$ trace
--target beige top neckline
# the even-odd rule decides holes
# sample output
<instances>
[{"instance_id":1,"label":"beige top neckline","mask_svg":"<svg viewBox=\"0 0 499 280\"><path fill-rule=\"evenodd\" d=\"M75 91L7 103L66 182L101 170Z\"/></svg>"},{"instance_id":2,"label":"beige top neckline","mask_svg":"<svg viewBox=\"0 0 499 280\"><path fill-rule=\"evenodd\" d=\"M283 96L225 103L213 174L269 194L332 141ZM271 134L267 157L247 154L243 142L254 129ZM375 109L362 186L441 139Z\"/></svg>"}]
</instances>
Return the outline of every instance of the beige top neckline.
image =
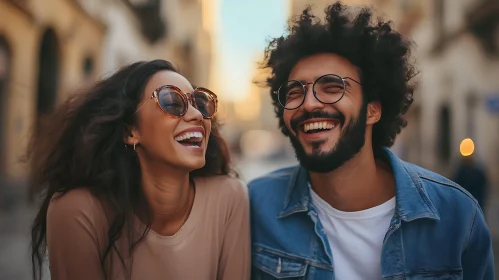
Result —
<instances>
[{"instance_id":1,"label":"beige top neckline","mask_svg":"<svg viewBox=\"0 0 499 280\"><path fill-rule=\"evenodd\" d=\"M195 178L195 194L193 203L192 208L186 221L176 233L170 236L162 235L158 233L151 229L149 231L145 238L148 241L154 243L158 245L169 246L174 246L180 243L192 233L196 226L199 221L202 212L205 199L206 192L206 188L198 187L198 186L202 185L201 182L198 182L198 178ZM140 226L144 226L142 222Z\"/></svg>"}]
</instances>

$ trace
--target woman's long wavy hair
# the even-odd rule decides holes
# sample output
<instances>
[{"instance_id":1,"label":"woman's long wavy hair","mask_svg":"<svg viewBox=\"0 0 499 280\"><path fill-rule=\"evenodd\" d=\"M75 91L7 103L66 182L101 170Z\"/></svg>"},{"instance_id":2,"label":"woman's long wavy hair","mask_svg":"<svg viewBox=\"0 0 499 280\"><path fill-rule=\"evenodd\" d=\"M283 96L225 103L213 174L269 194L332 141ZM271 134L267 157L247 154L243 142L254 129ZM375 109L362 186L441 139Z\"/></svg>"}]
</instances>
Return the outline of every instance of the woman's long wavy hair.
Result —
<instances>
[{"instance_id":1,"label":"woman's long wavy hair","mask_svg":"<svg viewBox=\"0 0 499 280\"><path fill-rule=\"evenodd\" d=\"M127 128L136 124L135 111L148 81L156 72L165 70L177 72L170 62L162 60L155 60L147 62L139 62L126 66L107 79L102 80L89 89L81 93L71 95L34 134L29 145L26 160L30 161L34 174L34 183L39 186L37 190L41 195L41 207L34 220L31 231L32 262L33 278L39 280L42 276L42 267L46 254L47 213L51 197L57 193L65 193L76 188L86 188L94 195L105 200L112 209L113 216L108 233L108 245L101 259L103 265L112 250L116 252L129 278L131 268L126 266L123 256L116 248L115 243L124 231L128 234L129 256L132 256L134 246L144 238L150 227L150 221L142 233L133 237L132 217L141 195L140 178L141 171L138 159L133 150L124 146L124 136L127 132ZM219 134L217 121L213 119L206 155L206 166L190 173L190 178L220 174L234 174L229 165L229 156L227 146Z\"/></svg>"}]
</instances>

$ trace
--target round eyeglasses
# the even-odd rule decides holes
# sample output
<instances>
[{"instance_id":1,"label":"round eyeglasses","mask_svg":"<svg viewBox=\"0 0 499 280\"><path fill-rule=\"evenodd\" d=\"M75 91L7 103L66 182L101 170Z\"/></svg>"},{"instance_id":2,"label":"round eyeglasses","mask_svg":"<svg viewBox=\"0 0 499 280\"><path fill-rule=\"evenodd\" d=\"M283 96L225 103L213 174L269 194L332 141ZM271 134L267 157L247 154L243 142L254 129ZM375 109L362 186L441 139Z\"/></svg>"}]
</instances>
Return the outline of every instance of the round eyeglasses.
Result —
<instances>
[{"instance_id":1,"label":"round eyeglasses","mask_svg":"<svg viewBox=\"0 0 499 280\"><path fill-rule=\"evenodd\" d=\"M296 109L304 103L305 97L308 90L308 85L312 83L312 90L315 97L319 102L326 104L333 104L341 100L345 93L346 87L350 87L351 85L348 80L350 80L360 85L363 85L361 83L349 77L343 77L333 74L326 74L316 79L314 83L308 82L303 82L295 80L290 80L281 85L278 90L273 93L277 95L279 104L285 109L290 110Z\"/></svg>"}]
</instances>

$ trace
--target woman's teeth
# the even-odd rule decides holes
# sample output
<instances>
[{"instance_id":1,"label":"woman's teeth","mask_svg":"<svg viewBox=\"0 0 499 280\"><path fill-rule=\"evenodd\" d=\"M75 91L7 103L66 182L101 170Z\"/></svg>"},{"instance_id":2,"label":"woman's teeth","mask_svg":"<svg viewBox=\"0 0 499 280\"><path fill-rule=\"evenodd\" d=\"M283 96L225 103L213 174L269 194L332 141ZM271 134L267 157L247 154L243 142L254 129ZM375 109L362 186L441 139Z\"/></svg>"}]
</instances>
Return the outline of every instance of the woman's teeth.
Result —
<instances>
[{"instance_id":1,"label":"woman's teeth","mask_svg":"<svg viewBox=\"0 0 499 280\"><path fill-rule=\"evenodd\" d=\"M192 147L200 147L203 140L203 134L200 132L187 132L182 134L175 137L174 139L181 144L185 146Z\"/></svg>"},{"instance_id":2,"label":"woman's teeth","mask_svg":"<svg viewBox=\"0 0 499 280\"><path fill-rule=\"evenodd\" d=\"M179 142L182 141L193 138L199 138L199 141L201 141L203 137L203 134L200 132L187 132L175 137L174 139Z\"/></svg>"},{"instance_id":3,"label":"woman's teeth","mask_svg":"<svg viewBox=\"0 0 499 280\"><path fill-rule=\"evenodd\" d=\"M304 132L309 132L307 131L321 129L328 130L334 128L336 125L336 123L328 121L323 121L321 122L316 122L304 124L303 128L304 130Z\"/></svg>"}]
</instances>

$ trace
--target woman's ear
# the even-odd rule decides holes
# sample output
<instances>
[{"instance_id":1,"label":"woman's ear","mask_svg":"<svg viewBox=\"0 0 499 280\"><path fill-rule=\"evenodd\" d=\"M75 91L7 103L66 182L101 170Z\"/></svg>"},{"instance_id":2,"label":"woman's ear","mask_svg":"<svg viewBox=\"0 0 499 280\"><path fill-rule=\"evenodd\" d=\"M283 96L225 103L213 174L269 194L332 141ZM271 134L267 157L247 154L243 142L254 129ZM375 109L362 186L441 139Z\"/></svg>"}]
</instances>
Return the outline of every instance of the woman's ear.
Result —
<instances>
[{"instance_id":1,"label":"woman's ear","mask_svg":"<svg viewBox=\"0 0 499 280\"><path fill-rule=\"evenodd\" d=\"M373 125L379 121L381 117L382 112L382 108L380 102L378 101L373 101L369 103L367 107L367 117L366 124L369 125Z\"/></svg>"},{"instance_id":2,"label":"woman's ear","mask_svg":"<svg viewBox=\"0 0 499 280\"><path fill-rule=\"evenodd\" d=\"M124 133L124 140L123 140L126 145L130 145L132 146L138 144L140 141L140 136L138 130L133 126L134 127L125 124Z\"/></svg>"}]
</instances>

